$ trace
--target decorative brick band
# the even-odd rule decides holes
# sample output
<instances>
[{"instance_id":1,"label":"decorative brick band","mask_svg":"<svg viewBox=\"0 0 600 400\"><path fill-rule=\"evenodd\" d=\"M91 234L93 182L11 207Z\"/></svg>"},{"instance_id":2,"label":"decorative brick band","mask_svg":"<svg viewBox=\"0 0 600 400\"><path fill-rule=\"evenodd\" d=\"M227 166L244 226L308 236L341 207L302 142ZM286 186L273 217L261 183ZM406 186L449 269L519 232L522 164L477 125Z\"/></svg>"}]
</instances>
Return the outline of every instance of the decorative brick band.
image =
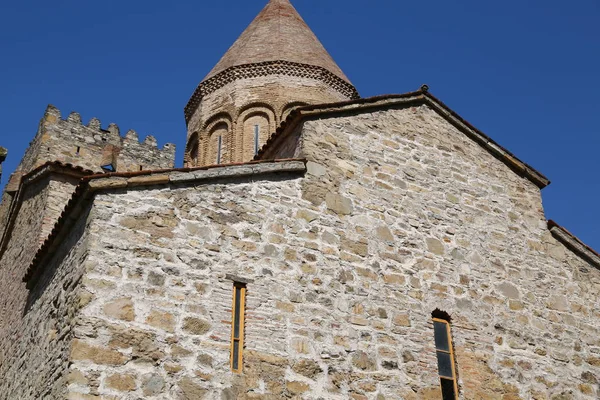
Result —
<instances>
[{"instance_id":1,"label":"decorative brick band","mask_svg":"<svg viewBox=\"0 0 600 400\"><path fill-rule=\"evenodd\" d=\"M203 97L223 87L228 84L237 80L267 76L272 75L282 75L294 77L310 78L321 81L350 99L356 99L361 98L353 85L322 67L286 61L269 61L267 62L248 64L231 67L212 77L200 83L193 94L185 108L185 114L186 122L189 122L194 112L198 107Z\"/></svg>"}]
</instances>

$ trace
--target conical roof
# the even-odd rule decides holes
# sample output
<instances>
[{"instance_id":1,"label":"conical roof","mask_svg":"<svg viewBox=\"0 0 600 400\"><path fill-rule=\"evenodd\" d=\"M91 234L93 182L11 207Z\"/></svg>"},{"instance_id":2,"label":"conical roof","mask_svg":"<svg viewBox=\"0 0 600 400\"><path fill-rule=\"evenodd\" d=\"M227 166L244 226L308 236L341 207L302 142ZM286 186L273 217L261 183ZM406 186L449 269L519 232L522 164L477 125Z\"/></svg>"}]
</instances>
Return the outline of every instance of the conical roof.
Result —
<instances>
[{"instance_id":1,"label":"conical roof","mask_svg":"<svg viewBox=\"0 0 600 400\"><path fill-rule=\"evenodd\" d=\"M271 0L231 47L204 80L208 79L231 67L270 61L286 61L322 67L349 83L348 79L329 54L315 35L295 9L289 0Z\"/></svg>"}]
</instances>

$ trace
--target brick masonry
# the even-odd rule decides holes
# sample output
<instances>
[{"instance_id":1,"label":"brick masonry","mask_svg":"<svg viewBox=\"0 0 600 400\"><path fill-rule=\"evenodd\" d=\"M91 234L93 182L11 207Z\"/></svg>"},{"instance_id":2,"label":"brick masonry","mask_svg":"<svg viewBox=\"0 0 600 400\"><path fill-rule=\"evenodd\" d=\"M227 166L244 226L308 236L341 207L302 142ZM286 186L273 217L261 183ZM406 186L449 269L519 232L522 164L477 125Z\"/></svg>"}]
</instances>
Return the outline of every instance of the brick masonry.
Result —
<instances>
[{"instance_id":1,"label":"brick masonry","mask_svg":"<svg viewBox=\"0 0 600 400\"><path fill-rule=\"evenodd\" d=\"M216 138L218 134L223 136L223 150L222 163L251 161L254 156L254 141L252 125L249 130L244 130L247 120L258 115L263 120L259 124L266 134L261 136L260 147L265 144L270 136L294 107L304 105L337 102L349 99L319 80L306 78L282 77L275 75L234 81L204 97L188 126L188 143L186 151L186 166L216 165ZM190 162L190 153L195 145L199 154L198 162ZM222 132L221 127L226 127Z\"/></svg>"},{"instance_id":2,"label":"brick masonry","mask_svg":"<svg viewBox=\"0 0 600 400\"><path fill-rule=\"evenodd\" d=\"M85 268L75 268L71 259L58 255L38 266L45 271L77 269L84 272L77 290L81 308L73 320L67 398L104 399L131 398L166 399L440 399L431 316L436 307L451 314L461 399L596 399L600 374L598 322L600 270L565 247L546 227L539 187L515 173L425 105L307 121L300 129L297 154L307 159L306 173L260 171L271 164L253 167L237 176L224 166L210 175L173 172L156 187L130 187L118 176L94 183L99 190L89 211L84 212L75 226L87 224ZM232 275L248 280L244 374L236 375L229 371ZM78 247L73 240L60 254L72 254ZM30 309L45 312L47 305L37 300ZM42 282L61 284L46 271ZM35 314L25 314L25 321L36 318ZM43 328L34 334L46 338Z\"/></svg>"},{"instance_id":3,"label":"brick masonry","mask_svg":"<svg viewBox=\"0 0 600 400\"><path fill-rule=\"evenodd\" d=\"M357 98L359 94L288 0L271 0L200 84L185 108L185 115L188 128L185 161L186 166L200 166L221 163L251 161L255 154L253 126L257 125L261 131L259 147L263 145L293 108L303 105L329 103ZM218 149L218 137L221 137L221 158L217 157Z\"/></svg>"}]
</instances>

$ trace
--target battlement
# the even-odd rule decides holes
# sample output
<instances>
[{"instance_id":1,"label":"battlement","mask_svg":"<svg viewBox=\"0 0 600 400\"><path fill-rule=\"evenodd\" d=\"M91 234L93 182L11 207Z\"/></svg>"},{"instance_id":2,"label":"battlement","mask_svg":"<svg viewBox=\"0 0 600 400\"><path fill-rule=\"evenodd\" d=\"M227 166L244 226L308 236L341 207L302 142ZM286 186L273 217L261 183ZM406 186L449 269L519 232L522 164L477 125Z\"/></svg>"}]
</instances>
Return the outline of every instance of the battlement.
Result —
<instances>
[{"instance_id":1,"label":"battlement","mask_svg":"<svg viewBox=\"0 0 600 400\"><path fill-rule=\"evenodd\" d=\"M98 118L92 118L86 125L82 121L81 114L72 111L65 119L58 108L49 104L40 123L38 131L23 159L19 168L21 173L26 173L48 161L59 161L99 172L130 172L142 170L173 168L175 157L175 144L168 143L159 149L155 136L148 136L140 142L138 133L132 129L126 132L125 136L121 136L119 126L111 122L105 130Z\"/></svg>"},{"instance_id":2,"label":"battlement","mask_svg":"<svg viewBox=\"0 0 600 400\"><path fill-rule=\"evenodd\" d=\"M0 179L2 175L2 164L5 160L7 156L8 152L6 148L0 146Z\"/></svg>"}]
</instances>

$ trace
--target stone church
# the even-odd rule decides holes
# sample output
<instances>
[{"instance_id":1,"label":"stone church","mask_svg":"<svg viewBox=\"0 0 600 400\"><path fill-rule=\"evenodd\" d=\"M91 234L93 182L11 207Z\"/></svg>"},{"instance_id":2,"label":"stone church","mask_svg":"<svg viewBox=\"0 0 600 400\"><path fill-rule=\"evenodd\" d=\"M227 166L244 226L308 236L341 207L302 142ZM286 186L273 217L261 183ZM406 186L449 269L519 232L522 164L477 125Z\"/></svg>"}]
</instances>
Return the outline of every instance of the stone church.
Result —
<instances>
[{"instance_id":1,"label":"stone church","mask_svg":"<svg viewBox=\"0 0 600 400\"><path fill-rule=\"evenodd\" d=\"M540 192L550 181L461 117L423 87L411 93L362 98L288 0L271 0L196 89L185 108L187 139L183 168L175 168L174 145L158 148L153 136L140 141L135 130L122 135L116 125L105 127L95 118L85 124L77 113L66 115L49 105L30 146L5 189L0 208L0 400L57 399L86 400L139 399L351 399L355 400L428 399L567 400L600 398L600 255L559 225L545 219Z\"/></svg>"}]
</instances>

